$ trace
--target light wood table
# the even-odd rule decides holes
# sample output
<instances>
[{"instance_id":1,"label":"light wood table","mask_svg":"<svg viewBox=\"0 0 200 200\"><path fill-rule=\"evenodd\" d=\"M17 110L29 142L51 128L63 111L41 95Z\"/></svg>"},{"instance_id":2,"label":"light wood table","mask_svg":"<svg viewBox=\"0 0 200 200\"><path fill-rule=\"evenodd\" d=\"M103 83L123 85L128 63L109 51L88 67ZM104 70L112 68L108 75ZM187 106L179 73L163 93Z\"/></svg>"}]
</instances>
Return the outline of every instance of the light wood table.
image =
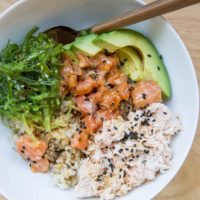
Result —
<instances>
[{"instance_id":1,"label":"light wood table","mask_svg":"<svg viewBox=\"0 0 200 200\"><path fill-rule=\"evenodd\" d=\"M199 173L200 165L200 127L199 125L197 132L196 138L191 151L186 161L181 169L177 175L173 180L155 199L156 200L200 200L200 171ZM174 13L169 14L164 17L173 25L180 35L188 48L193 60L197 74L198 79L200 80L200 4L187 8L183 9ZM15 2L15 0L0 0L0 12L1 12ZM5 198L0 196L0 200L5 200ZM149 2L152 0L146 0Z\"/></svg>"}]
</instances>

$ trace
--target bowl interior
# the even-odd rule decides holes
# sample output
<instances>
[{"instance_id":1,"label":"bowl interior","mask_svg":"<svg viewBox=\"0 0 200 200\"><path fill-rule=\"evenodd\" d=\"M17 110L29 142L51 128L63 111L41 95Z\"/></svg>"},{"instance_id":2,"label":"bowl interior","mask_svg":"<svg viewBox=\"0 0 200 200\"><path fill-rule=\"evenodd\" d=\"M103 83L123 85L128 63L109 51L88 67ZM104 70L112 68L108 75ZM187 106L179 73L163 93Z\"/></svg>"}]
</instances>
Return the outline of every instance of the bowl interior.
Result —
<instances>
[{"instance_id":1,"label":"bowl interior","mask_svg":"<svg viewBox=\"0 0 200 200\"><path fill-rule=\"evenodd\" d=\"M171 109L180 114L183 125L183 132L178 135L173 141L172 146L174 156L172 168L167 173L157 177L155 181L144 185L131 192L123 198L124 200L137 199L143 200L152 198L165 187L168 183L175 175L185 159L191 146L195 133L198 118L199 104L198 88L194 69L191 60L187 51L179 37L172 27L166 21L161 18L156 18L130 27L143 33L151 39L163 57L169 73L171 81L173 94L171 100L167 103ZM4 27L0 32L0 48L4 47L9 39L16 42L20 42L27 31L36 25L40 27L42 31L49 27L56 25L66 25L74 28L78 30L89 26L124 12L132 8L138 8L142 4L132 0L100 0L86 0L82 1L78 0L47 0L43 1L39 0L23 0L0 16L0 27ZM49 175L35 174L31 173L28 166L12 148L11 131L1 123L0 128L0 184L0 192L6 196L10 200L41 200L45 199L52 200L57 199L61 200L70 199L76 199L75 194L72 190L62 191L55 187Z\"/></svg>"}]
</instances>

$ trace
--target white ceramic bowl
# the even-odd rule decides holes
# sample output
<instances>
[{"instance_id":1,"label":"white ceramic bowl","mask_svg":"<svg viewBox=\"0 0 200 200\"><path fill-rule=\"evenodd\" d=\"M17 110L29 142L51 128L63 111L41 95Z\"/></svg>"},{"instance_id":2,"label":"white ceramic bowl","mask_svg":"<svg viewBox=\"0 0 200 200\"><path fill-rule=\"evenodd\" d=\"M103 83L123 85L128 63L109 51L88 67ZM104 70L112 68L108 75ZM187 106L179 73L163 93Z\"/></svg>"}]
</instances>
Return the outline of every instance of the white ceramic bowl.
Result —
<instances>
[{"instance_id":1,"label":"white ceramic bowl","mask_svg":"<svg viewBox=\"0 0 200 200\"><path fill-rule=\"evenodd\" d=\"M164 188L175 175L183 163L191 147L195 133L198 119L199 103L198 87L193 65L189 55L183 43L175 31L166 21L161 18L156 18L130 27L137 30L148 36L154 43L163 56L165 62L171 79L173 94L172 98L168 103L169 107L180 114L182 119L184 131L176 137L172 144L173 152L173 166L166 174L158 176L156 180L150 183L143 185L122 198L124 200L130 200L134 199L141 200L147 200L152 198ZM54 25L66 25L74 28L78 30L117 15L132 8L138 8L143 3L130 0L46 0L22 0L3 13L0 17L0 49L4 46L9 39L16 42L20 42L27 31L36 25L41 27L41 31ZM0 192L10 200L57 200L76 199L74 190L62 191L55 187L49 175L32 174L26 162L13 150L9 140L10 130L1 124L0 129Z\"/></svg>"}]
</instances>

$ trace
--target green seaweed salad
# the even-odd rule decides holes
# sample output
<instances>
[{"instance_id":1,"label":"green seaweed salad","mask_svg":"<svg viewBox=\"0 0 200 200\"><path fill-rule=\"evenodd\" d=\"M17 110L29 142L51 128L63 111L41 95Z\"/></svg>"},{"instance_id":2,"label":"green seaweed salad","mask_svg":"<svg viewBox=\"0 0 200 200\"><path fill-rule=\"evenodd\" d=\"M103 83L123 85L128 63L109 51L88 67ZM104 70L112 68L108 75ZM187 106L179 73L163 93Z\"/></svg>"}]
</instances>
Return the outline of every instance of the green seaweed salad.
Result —
<instances>
[{"instance_id":1,"label":"green seaweed salad","mask_svg":"<svg viewBox=\"0 0 200 200\"><path fill-rule=\"evenodd\" d=\"M59 44L45 34L41 33L35 36L35 32L39 29L35 27L27 34L22 44L8 43L6 47L0 52L0 115L7 121L17 121L22 122L27 133L32 134L34 130L48 131L61 125L69 116L70 111L72 110L73 104L69 96L67 100L68 111L64 113L64 117L58 117L61 111L62 101L59 91L60 74L60 70L62 67L62 59L61 59L64 49L62 44Z\"/></svg>"}]
</instances>

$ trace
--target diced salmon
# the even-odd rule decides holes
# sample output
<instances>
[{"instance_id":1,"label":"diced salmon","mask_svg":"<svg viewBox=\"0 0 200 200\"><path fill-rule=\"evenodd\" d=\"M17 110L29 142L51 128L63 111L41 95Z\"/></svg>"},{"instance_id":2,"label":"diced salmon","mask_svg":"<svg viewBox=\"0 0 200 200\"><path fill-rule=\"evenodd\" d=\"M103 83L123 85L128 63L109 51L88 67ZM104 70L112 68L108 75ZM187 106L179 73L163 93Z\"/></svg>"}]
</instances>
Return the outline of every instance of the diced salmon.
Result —
<instances>
[{"instance_id":1,"label":"diced salmon","mask_svg":"<svg viewBox=\"0 0 200 200\"><path fill-rule=\"evenodd\" d=\"M79 64L78 64L81 68L85 68L90 66L90 61L88 56L87 58L87 56L80 53L75 54L77 55L79 62Z\"/></svg>"},{"instance_id":2,"label":"diced salmon","mask_svg":"<svg viewBox=\"0 0 200 200\"><path fill-rule=\"evenodd\" d=\"M93 134L94 132L97 128L97 124L95 119L92 115L89 115L85 116L83 120L86 126L87 132L89 134Z\"/></svg>"},{"instance_id":3,"label":"diced salmon","mask_svg":"<svg viewBox=\"0 0 200 200\"><path fill-rule=\"evenodd\" d=\"M93 79L90 77L87 78L87 79L83 81L79 81L75 89L75 94L78 95L83 95L88 94L93 91L93 89L98 87L98 85L97 81Z\"/></svg>"},{"instance_id":4,"label":"diced salmon","mask_svg":"<svg viewBox=\"0 0 200 200\"><path fill-rule=\"evenodd\" d=\"M96 104L101 102L102 100L102 92L101 91L97 91L97 92L91 94L87 97L89 98L91 102L96 103Z\"/></svg>"},{"instance_id":5,"label":"diced salmon","mask_svg":"<svg viewBox=\"0 0 200 200\"><path fill-rule=\"evenodd\" d=\"M97 127L97 128L101 128L103 123L103 121L104 121L108 120L112 118L112 115L110 111L108 110L101 110L103 109L99 110L95 113L95 119Z\"/></svg>"},{"instance_id":6,"label":"diced salmon","mask_svg":"<svg viewBox=\"0 0 200 200\"><path fill-rule=\"evenodd\" d=\"M118 66L119 64L119 60L115 54L108 56L107 56L104 54L100 54L99 57L101 61L101 65L100 63L99 68L101 71L105 71L108 72L113 68Z\"/></svg>"},{"instance_id":7,"label":"diced salmon","mask_svg":"<svg viewBox=\"0 0 200 200\"><path fill-rule=\"evenodd\" d=\"M122 100L128 100L130 96L129 86L127 82L128 81L125 81L123 82L119 85L117 86L117 90Z\"/></svg>"},{"instance_id":8,"label":"diced salmon","mask_svg":"<svg viewBox=\"0 0 200 200\"><path fill-rule=\"evenodd\" d=\"M162 102L162 96L161 89L154 81L148 80L146 81L141 81L135 84L131 94L134 106L136 109L140 109L145 107L153 103L160 102Z\"/></svg>"},{"instance_id":9,"label":"diced salmon","mask_svg":"<svg viewBox=\"0 0 200 200\"><path fill-rule=\"evenodd\" d=\"M95 103L91 101L89 101L91 100L83 95L81 96L79 96L75 98L75 102L78 108L83 115L90 114L94 113L95 112L97 107Z\"/></svg>"},{"instance_id":10,"label":"diced salmon","mask_svg":"<svg viewBox=\"0 0 200 200\"><path fill-rule=\"evenodd\" d=\"M41 160L31 162L30 166L32 171L32 172L36 173L38 172L45 173L49 171L49 161L45 158L44 158L40 159Z\"/></svg>"},{"instance_id":11,"label":"diced salmon","mask_svg":"<svg viewBox=\"0 0 200 200\"><path fill-rule=\"evenodd\" d=\"M45 152L48 146L45 141L34 141L31 136L26 135L22 135L16 143L16 147L18 152L26 159L29 159L33 161L37 161L41 159Z\"/></svg>"},{"instance_id":12,"label":"diced salmon","mask_svg":"<svg viewBox=\"0 0 200 200\"><path fill-rule=\"evenodd\" d=\"M85 133L83 132L79 134L75 134L71 140L71 146L78 149L83 150L85 150L88 146L88 135Z\"/></svg>"},{"instance_id":13,"label":"diced salmon","mask_svg":"<svg viewBox=\"0 0 200 200\"><path fill-rule=\"evenodd\" d=\"M115 89L110 89L112 90L109 90L105 92L104 93L102 99L101 106L105 107L104 108L112 110L112 109L116 109L118 107L121 100L121 99L118 93Z\"/></svg>"}]
</instances>

